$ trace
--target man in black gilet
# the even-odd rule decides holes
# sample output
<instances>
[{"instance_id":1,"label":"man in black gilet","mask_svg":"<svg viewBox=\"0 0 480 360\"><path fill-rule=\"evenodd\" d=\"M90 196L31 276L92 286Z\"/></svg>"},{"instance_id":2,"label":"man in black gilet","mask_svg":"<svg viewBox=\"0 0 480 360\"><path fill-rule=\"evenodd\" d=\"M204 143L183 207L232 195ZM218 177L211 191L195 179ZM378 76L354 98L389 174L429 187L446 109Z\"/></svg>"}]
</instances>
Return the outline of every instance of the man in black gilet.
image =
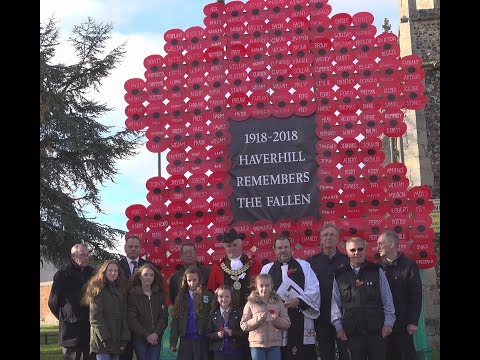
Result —
<instances>
[{"instance_id":1,"label":"man in black gilet","mask_svg":"<svg viewBox=\"0 0 480 360\"><path fill-rule=\"evenodd\" d=\"M350 265L336 270L333 283L331 311L331 320L336 329L338 338L347 342L352 360L386 360L386 337L390 335L395 321L395 310L391 292L385 274L379 265L366 261L366 241L359 237L351 237L346 242L347 253L350 260Z\"/></svg>"}]
</instances>

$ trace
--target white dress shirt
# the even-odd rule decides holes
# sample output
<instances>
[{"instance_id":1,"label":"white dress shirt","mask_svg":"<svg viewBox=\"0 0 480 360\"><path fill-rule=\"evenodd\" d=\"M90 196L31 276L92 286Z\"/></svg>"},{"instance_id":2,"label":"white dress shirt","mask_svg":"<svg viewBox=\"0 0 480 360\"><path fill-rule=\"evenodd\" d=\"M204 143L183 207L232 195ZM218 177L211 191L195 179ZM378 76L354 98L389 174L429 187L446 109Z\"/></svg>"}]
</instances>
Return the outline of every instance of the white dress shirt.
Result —
<instances>
[{"instance_id":1,"label":"white dress shirt","mask_svg":"<svg viewBox=\"0 0 480 360\"><path fill-rule=\"evenodd\" d=\"M243 267L243 263L240 260L240 258L241 256L238 257L233 259L230 259L231 263L230 267L232 271L233 270L238 270L242 268Z\"/></svg>"},{"instance_id":2,"label":"white dress shirt","mask_svg":"<svg viewBox=\"0 0 480 360\"><path fill-rule=\"evenodd\" d=\"M134 259L132 260L128 258L127 259L129 263L130 273L133 274L133 272L134 264L131 262L136 261L137 263L137 268L139 265L139 257L136 259Z\"/></svg>"}]
</instances>

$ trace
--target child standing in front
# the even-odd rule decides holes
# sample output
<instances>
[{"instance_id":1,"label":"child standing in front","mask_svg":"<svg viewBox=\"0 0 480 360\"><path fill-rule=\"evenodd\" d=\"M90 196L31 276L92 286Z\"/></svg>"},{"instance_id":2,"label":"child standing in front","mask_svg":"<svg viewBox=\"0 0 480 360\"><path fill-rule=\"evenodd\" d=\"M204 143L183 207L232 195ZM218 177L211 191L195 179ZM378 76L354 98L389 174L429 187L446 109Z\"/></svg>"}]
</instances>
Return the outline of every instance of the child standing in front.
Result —
<instances>
[{"instance_id":1,"label":"child standing in front","mask_svg":"<svg viewBox=\"0 0 480 360\"><path fill-rule=\"evenodd\" d=\"M232 295L232 289L229 285L223 284L218 287L215 292L209 324L210 351L212 349L214 356L213 360L242 360L244 351L248 350L247 341L247 333L240 328L240 320L242 316L242 311L234 302Z\"/></svg>"},{"instance_id":2,"label":"child standing in front","mask_svg":"<svg viewBox=\"0 0 480 360\"><path fill-rule=\"evenodd\" d=\"M170 350L176 353L178 338L180 338L177 359L186 360L208 360L208 349L209 341L207 336L208 332L208 327L209 315L213 298L213 293L201 287L202 281L199 268L195 266L191 266L186 269L181 282L180 289L176 297L172 312L172 318L170 336Z\"/></svg>"},{"instance_id":3,"label":"child standing in front","mask_svg":"<svg viewBox=\"0 0 480 360\"><path fill-rule=\"evenodd\" d=\"M245 306L240 324L242 330L249 332L248 338L252 360L281 360L281 345L282 331L288 329L291 323L286 309L280 297L273 289L273 280L269 274L261 274L256 277L255 284L256 289L251 293Z\"/></svg>"}]
</instances>

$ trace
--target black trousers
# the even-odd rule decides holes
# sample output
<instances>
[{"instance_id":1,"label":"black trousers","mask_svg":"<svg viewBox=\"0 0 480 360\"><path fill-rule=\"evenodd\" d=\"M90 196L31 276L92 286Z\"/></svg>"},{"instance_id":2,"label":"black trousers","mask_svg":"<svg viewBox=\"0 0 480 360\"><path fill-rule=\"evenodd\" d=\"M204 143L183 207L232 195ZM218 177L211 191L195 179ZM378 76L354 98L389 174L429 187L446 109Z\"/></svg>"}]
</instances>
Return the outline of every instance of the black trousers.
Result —
<instances>
[{"instance_id":1,"label":"black trousers","mask_svg":"<svg viewBox=\"0 0 480 360\"><path fill-rule=\"evenodd\" d=\"M293 346L289 345L281 347L281 360L308 360L317 358L315 344L310 344L306 345L300 344Z\"/></svg>"},{"instance_id":2,"label":"black trousers","mask_svg":"<svg viewBox=\"0 0 480 360\"><path fill-rule=\"evenodd\" d=\"M243 360L252 360L249 344L248 339L249 338L242 340L239 341L242 342L241 349L242 347L242 356Z\"/></svg>"},{"instance_id":3,"label":"black trousers","mask_svg":"<svg viewBox=\"0 0 480 360\"><path fill-rule=\"evenodd\" d=\"M213 356L213 352L208 352L208 338L201 338L193 339L181 337L178 347L177 360L211 360Z\"/></svg>"},{"instance_id":4,"label":"black trousers","mask_svg":"<svg viewBox=\"0 0 480 360\"><path fill-rule=\"evenodd\" d=\"M387 360L416 360L417 358L416 350L414 344L413 335L409 335L406 331L404 332L394 332L389 336L387 338Z\"/></svg>"},{"instance_id":5,"label":"black trousers","mask_svg":"<svg viewBox=\"0 0 480 360\"><path fill-rule=\"evenodd\" d=\"M95 355L90 355L89 352L89 347L77 348L79 347L69 347L67 348L63 347L62 349L63 359L66 360L93 360L95 359Z\"/></svg>"},{"instance_id":6,"label":"black trousers","mask_svg":"<svg viewBox=\"0 0 480 360\"><path fill-rule=\"evenodd\" d=\"M379 334L353 335L348 335L347 345L350 352L351 360L386 360L386 339L382 338L381 333Z\"/></svg>"},{"instance_id":7,"label":"black trousers","mask_svg":"<svg viewBox=\"0 0 480 360\"><path fill-rule=\"evenodd\" d=\"M132 360L133 356L133 347L131 342L129 341L124 351L120 355L120 360Z\"/></svg>"},{"instance_id":8,"label":"black trousers","mask_svg":"<svg viewBox=\"0 0 480 360\"><path fill-rule=\"evenodd\" d=\"M244 360L244 358L242 354L231 356L233 355L226 355L221 352L217 351L216 351L214 352L213 353L213 360Z\"/></svg>"},{"instance_id":9,"label":"black trousers","mask_svg":"<svg viewBox=\"0 0 480 360\"><path fill-rule=\"evenodd\" d=\"M320 355L321 360L336 360L336 353L335 346L337 346L338 354L338 360L350 360L350 355L348 351L347 342L341 340L337 338L336 334L336 330L334 326L330 323L318 326L316 330L316 337Z\"/></svg>"}]
</instances>

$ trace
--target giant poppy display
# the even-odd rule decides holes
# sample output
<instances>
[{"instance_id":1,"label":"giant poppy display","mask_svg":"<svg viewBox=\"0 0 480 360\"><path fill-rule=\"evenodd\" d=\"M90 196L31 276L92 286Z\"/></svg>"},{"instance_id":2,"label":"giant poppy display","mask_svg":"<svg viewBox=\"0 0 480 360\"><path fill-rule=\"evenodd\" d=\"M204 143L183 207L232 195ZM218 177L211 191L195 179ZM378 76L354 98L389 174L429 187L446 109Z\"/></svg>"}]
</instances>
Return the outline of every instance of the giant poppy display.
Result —
<instances>
[{"instance_id":1,"label":"giant poppy display","mask_svg":"<svg viewBox=\"0 0 480 360\"><path fill-rule=\"evenodd\" d=\"M369 257L375 257L373 243L384 228L391 228L401 237L402 247L423 268L432 267L436 261L431 244L433 233L429 216L433 209L430 192L424 187L411 187L404 164L396 163L384 165L385 155L382 149L382 136L395 139L407 131L403 109L419 109L426 104L423 81L425 77L421 57L411 55L401 58L397 35L390 33L376 34L373 15L367 12L334 14L327 0L251 0L208 4L203 9L203 24L185 29L171 29L164 34L166 55L147 54L143 63L145 79L133 78L125 81L126 127L135 131L145 129L147 149L152 152L167 152L167 177L153 177L147 181L147 207L136 203L126 210L128 233L145 233L145 253L168 271L179 264L178 249L185 242L201 243L201 255L208 263L220 258L218 239L231 227L244 229L246 250L263 262L272 259L271 244L277 233L287 234L304 254L310 254L318 242L318 229L328 220L341 228L343 238L360 235L370 243ZM160 235L161 246L152 244L154 230L156 241Z\"/></svg>"}]
</instances>

